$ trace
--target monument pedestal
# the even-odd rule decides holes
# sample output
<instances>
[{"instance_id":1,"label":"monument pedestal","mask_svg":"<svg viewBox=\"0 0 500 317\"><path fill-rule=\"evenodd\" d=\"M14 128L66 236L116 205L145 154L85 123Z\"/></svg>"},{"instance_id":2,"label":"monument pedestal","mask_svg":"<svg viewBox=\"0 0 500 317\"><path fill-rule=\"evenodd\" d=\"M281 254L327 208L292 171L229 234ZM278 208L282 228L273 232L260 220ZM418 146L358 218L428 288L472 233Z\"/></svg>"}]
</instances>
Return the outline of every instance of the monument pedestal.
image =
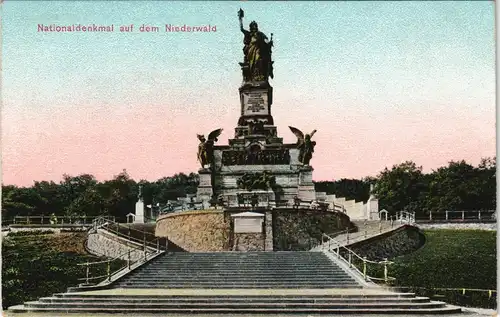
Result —
<instances>
[{"instance_id":1,"label":"monument pedestal","mask_svg":"<svg viewBox=\"0 0 500 317\"><path fill-rule=\"evenodd\" d=\"M257 207L280 206L293 203L293 199L297 197L305 201L312 201L316 199L315 189L312 180L312 173L313 169L309 166L303 166L299 161L299 150L296 144L283 144L283 139L279 137L271 112L271 107L273 100L273 89L267 80L269 76L264 76L265 80L260 81L261 76L255 76L249 73L250 69L248 63L240 63L245 80L239 89L241 112L235 131L234 138L229 139L229 146L213 146L213 152L215 175L211 175L210 169L200 169L200 183L197 194L199 200L208 201L214 196L218 199L221 195L223 200L228 206L245 206L250 207L253 194L257 195ZM245 202L238 201L238 193L246 196ZM262 191L257 188L268 188Z\"/></svg>"},{"instance_id":2,"label":"monument pedestal","mask_svg":"<svg viewBox=\"0 0 500 317\"><path fill-rule=\"evenodd\" d=\"M312 176L313 168L310 166L304 166L299 168L300 172L299 173L299 179L298 198L305 201L311 201L316 200L316 194L314 184L312 180Z\"/></svg>"},{"instance_id":3,"label":"monument pedestal","mask_svg":"<svg viewBox=\"0 0 500 317\"><path fill-rule=\"evenodd\" d=\"M135 210L135 214L134 223L145 223L145 216L144 211L145 213L144 203L142 199L138 199L140 200L136 203Z\"/></svg>"},{"instance_id":4,"label":"monument pedestal","mask_svg":"<svg viewBox=\"0 0 500 317\"><path fill-rule=\"evenodd\" d=\"M212 177L210 169L201 169L199 171L198 170L200 182L199 180L199 185L197 189L197 193L196 195L199 201L207 203L205 205L212 199L213 192L212 181L211 179Z\"/></svg>"},{"instance_id":5,"label":"monument pedestal","mask_svg":"<svg viewBox=\"0 0 500 317\"><path fill-rule=\"evenodd\" d=\"M274 123L271 114L272 96L273 88L266 82L260 82L258 83L246 83L239 88L241 107L241 116L238 125L241 126L245 126L245 119L262 120L268 125L273 125Z\"/></svg>"}]
</instances>

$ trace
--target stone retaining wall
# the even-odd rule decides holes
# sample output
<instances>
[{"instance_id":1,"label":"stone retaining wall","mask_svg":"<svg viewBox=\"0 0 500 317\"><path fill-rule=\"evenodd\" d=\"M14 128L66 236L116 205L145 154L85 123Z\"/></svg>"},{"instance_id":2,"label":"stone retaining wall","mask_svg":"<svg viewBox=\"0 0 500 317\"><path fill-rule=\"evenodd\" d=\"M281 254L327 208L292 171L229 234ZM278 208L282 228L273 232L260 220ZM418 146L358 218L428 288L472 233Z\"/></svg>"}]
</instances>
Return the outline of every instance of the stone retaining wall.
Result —
<instances>
[{"instance_id":1,"label":"stone retaining wall","mask_svg":"<svg viewBox=\"0 0 500 317\"><path fill-rule=\"evenodd\" d=\"M425 224L418 224L417 222L417 226L422 229L439 229L462 230L482 230L497 231L497 223L447 223Z\"/></svg>"},{"instance_id":2,"label":"stone retaining wall","mask_svg":"<svg viewBox=\"0 0 500 317\"><path fill-rule=\"evenodd\" d=\"M275 251L300 250L306 251L321 243L322 234L345 230L346 227L351 226L349 219L345 214L328 211L324 211L304 209L291 209L281 210L277 209L273 211L273 239Z\"/></svg>"},{"instance_id":3,"label":"stone retaining wall","mask_svg":"<svg viewBox=\"0 0 500 317\"><path fill-rule=\"evenodd\" d=\"M262 233L235 233L233 251L265 251L265 235Z\"/></svg>"},{"instance_id":4,"label":"stone retaining wall","mask_svg":"<svg viewBox=\"0 0 500 317\"><path fill-rule=\"evenodd\" d=\"M105 230L98 229L98 232L92 232L88 234L85 244L87 251L94 255L99 256L105 256L111 258L115 258L119 256L122 260L127 260L128 256L127 252L130 248L131 252L131 261L136 261L145 255L142 251L141 251L131 247L136 245L135 244L119 237L115 236L111 234L107 234L103 232Z\"/></svg>"},{"instance_id":5,"label":"stone retaining wall","mask_svg":"<svg viewBox=\"0 0 500 317\"><path fill-rule=\"evenodd\" d=\"M362 241L354 243L347 247L359 255L370 260L381 260L385 258L392 258L413 252L425 244L425 235L416 227L406 225L404 226L389 232L384 233Z\"/></svg>"},{"instance_id":6,"label":"stone retaining wall","mask_svg":"<svg viewBox=\"0 0 500 317\"><path fill-rule=\"evenodd\" d=\"M155 235L159 237L166 237L171 241L189 252L203 252L230 251L232 246L230 242L231 226L231 222L228 216L221 210L202 210L198 211L193 211L179 212L163 215L157 220Z\"/></svg>"},{"instance_id":7,"label":"stone retaining wall","mask_svg":"<svg viewBox=\"0 0 500 317\"><path fill-rule=\"evenodd\" d=\"M158 219L155 233L156 237L165 237L185 250L189 252L245 251L269 251L308 250L321 242L322 234L344 230L348 226L353 227L349 220L348 216L342 213L307 209L278 208L271 211L267 210L258 211L265 214L262 233L234 233L234 227L231 213L238 213L242 210L227 211L216 210L184 211L163 215Z\"/></svg>"}]
</instances>

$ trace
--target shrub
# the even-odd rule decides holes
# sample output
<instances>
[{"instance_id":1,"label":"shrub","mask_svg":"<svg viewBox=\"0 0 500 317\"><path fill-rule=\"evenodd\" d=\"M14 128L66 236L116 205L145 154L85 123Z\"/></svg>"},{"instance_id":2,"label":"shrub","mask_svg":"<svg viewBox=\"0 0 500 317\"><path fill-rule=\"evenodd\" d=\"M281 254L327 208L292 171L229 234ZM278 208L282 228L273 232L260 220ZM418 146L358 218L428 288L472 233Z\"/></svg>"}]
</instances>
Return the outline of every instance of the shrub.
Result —
<instances>
[{"instance_id":1,"label":"shrub","mask_svg":"<svg viewBox=\"0 0 500 317\"><path fill-rule=\"evenodd\" d=\"M52 230L34 230L32 231L25 231L9 232L7 236L9 237L24 236L30 236L43 235L52 234L56 233Z\"/></svg>"},{"instance_id":2,"label":"shrub","mask_svg":"<svg viewBox=\"0 0 500 317\"><path fill-rule=\"evenodd\" d=\"M104 260L84 253L83 244L87 234L81 233L50 235L42 235L38 232L18 232L13 235L9 234L2 242L2 305L4 309L10 306L33 300L59 292L65 292L68 287L75 286L83 282L80 278L85 277L85 268L76 264L91 261ZM106 265L102 265L92 272L93 277L106 274ZM116 261L111 269L115 269L117 265L123 265L125 261Z\"/></svg>"}]
</instances>

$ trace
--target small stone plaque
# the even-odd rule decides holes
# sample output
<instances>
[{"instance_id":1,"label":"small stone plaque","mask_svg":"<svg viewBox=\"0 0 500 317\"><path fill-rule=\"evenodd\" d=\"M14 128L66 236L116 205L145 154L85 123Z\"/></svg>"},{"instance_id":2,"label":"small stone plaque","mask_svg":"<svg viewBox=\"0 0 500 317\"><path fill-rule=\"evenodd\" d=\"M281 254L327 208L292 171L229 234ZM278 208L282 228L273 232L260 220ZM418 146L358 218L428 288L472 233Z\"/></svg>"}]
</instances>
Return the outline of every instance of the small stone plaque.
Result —
<instances>
[{"instance_id":1,"label":"small stone plaque","mask_svg":"<svg viewBox=\"0 0 500 317\"><path fill-rule=\"evenodd\" d=\"M262 233L262 221L264 221L260 218L235 218L234 228L234 232L237 233Z\"/></svg>"},{"instance_id":2,"label":"small stone plaque","mask_svg":"<svg viewBox=\"0 0 500 317\"><path fill-rule=\"evenodd\" d=\"M269 115L268 102L268 94L267 90L261 90L259 91L246 92L242 93L243 99L243 115Z\"/></svg>"},{"instance_id":3,"label":"small stone plaque","mask_svg":"<svg viewBox=\"0 0 500 317\"><path fill-rule=\"evenodd\" d=\"M234 233L262 233L263 229L262 227L264 216L265 215L257 213L251 212L242 212L244 213L234 214L230 216L234 218Z\"/></svg>"}]
</instances>

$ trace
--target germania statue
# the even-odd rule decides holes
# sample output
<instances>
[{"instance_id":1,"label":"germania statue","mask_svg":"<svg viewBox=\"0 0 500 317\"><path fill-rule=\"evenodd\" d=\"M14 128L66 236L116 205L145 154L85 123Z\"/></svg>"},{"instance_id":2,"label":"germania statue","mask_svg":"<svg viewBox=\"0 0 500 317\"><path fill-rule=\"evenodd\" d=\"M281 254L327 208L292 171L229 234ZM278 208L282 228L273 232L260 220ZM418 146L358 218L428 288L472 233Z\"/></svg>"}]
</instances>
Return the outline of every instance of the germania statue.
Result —
<instances>
[{"instance_id":1,"label":"germania statue","mask_svg":"<svg viewBox=\"0 0 500 317\"><path fill-rule=\"evenodd\" d=\"M243 27L243 21L244 13L241 8L238 12L241 32L244 34L244 46L243 50L244 54L244 62L240 64L243 70L243 76L245 81L267 81L269 77L274 78L273 71L273 62L271 57L272 53L273 42L272 38L273 34L271 32L271 38L269 42L266 35L258 30L258 24L254 21L251 22L249 26L249 30L245 30Z\"/></svg>"}]
</instances>

